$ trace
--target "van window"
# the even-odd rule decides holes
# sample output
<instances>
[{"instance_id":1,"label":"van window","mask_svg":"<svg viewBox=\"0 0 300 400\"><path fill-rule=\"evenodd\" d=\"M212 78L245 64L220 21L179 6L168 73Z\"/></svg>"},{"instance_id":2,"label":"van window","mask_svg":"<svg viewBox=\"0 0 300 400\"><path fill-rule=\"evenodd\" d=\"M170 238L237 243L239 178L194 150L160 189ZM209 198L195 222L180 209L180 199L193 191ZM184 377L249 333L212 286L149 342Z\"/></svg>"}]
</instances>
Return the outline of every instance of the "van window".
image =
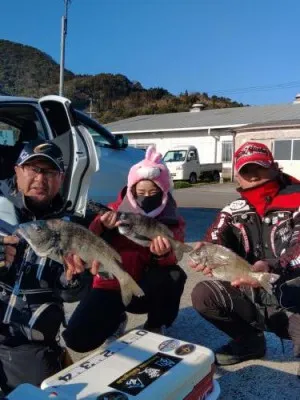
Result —
<instances>
[{"instance_id":1,"label":"van window","mask_svg":"<svg viewBox=\"0 0 300 400\"><path fill-rule=\"evenodd\" d=\"M0 122L0 145L13 146L14 146L16 142L17 142L20 135L20 130L17 128L9 124L3 123Z\"/></svg>"},{"instance_id":2,"label":"van window","mask_svg":"<svg viewBox=\"0 0 300 400\"><path fill-rule=\"evenodd\" d=\"M26 104L17 104L1 103L0 106L0 179L5 179L14 175L14 166L16 161L26 142L29 142L38 138L45 138L46 135L39 112L34 106Z\"/></svg>"},{"instance_id":3,"label":"van window","mask_svg":"<svg viewBox=\"0 0 300 400\"><path fill-rule=\"evenodd\" d=\"M189 152L188 157L188 161L192 161L197 160L196 152L193 150Z\"/></svg>"},{"instance_id":4,"label":"van window","mask_svg":"<svg viewBox=\"0 0 300 400\"><path fill-rule=\"evenodd\" d=\"M100 124L82 112L74 109L74 113L78 124L84 126L88 130L91 135L96 146L103 147L119 148L118 139L113 135L105 128Z\"/></svg>"},{"instance_id":5,"label":"van window","mask_svg":"<svg viewBox=\"0 0 300 400\"><path fill-rule=\"evenodd\" d=\"M186 155L187 151L185 150L171 150L173 151L168 151L164 156L163 158L164 162L181 162L185 160Z\"/></svg>"},{"instance_id":6,"label":"van window","mask_svg":"<svg viewBox=\"0 0 300 400\"><path fill-rule=\"evenodd\" d=\"M30 105L14 104L4 104L0 106L0 145L13 146L17 143L22 142L26 142L40 138L46 138L45 131L38 112L36 108Z\"/></svg>"},{"instance_id":7,"label":"van window","mask_svg":"<svg viewBox=\"0 0 300 400\"><path fill-rule=\"evenodd\" d=\"M100 133L89 126L85 124L81 123L89 132L91 135L95 144L95 145L99 145L101 147L111 147L111 143L102 135Z\"/></svg>"}]
</instances>

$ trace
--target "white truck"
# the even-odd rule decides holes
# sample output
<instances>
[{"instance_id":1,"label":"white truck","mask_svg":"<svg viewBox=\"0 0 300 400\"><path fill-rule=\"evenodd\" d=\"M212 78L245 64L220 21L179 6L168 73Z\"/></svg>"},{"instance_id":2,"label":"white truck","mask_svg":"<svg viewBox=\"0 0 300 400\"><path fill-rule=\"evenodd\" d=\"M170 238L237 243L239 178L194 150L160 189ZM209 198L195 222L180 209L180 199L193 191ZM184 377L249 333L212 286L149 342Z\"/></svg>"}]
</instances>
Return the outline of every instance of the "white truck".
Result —
<instances>
[{"instance_id":1,"label":"white truck","mask_svg":"<svg viewBox=\"0 0 300 400\"><path fill-rule=\"evenodd\" d=\"M181 146L175 146L168 150L165 155L163 159L167 166L169 170L174 181L179 180L184 180L194 184L199 180L206 178L215 181L220 181L220 174L222 171L222 163L213 163L201 164L199 157L197 148L195 146L187 145L183 145Z\"/></svg>"}]
</instances>

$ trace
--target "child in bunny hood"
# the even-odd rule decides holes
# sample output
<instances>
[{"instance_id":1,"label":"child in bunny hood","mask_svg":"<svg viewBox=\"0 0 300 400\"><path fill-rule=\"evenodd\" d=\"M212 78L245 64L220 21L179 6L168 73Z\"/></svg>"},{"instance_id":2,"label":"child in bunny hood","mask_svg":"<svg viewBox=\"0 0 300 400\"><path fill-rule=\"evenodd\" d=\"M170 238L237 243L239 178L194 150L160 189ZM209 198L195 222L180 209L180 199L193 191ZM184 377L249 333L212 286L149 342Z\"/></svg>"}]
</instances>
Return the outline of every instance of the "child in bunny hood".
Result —
<instances>
[{"instance_id":1,"label":"child in bunny hood","mask_svg":"<svg viewBox=\"0 0 300 400\"><path fill-rule=\"evenodd\" d=\"M63 335L68 347L80 352L89 351L99 346L109 337L114 334L119 327L126 319L126 311L137 313L147 313L148 317L144 328L158 333L163 326L169 327L175 319L178 313L180 300L186 279L186 274L177 264L176 257L167 238L159 236L152 240L150 247L143 247L118 233L116 211L131 212L146 215L157 219L172 231L176 240L184 241L184 221L178 213L176 203L170 192L172 186L172 182L168 169L162 162L162 155L152 146L147 149L144 160L134 165L129 171L127 186L122 189L116 201L108 205L111 210L103 215L98 215L91 223L90 230L105 239L121 255L123 267L139 284L145 292L145 296L140 298L134 298L126 309L121 300L119 284L117 280L113 278L104 279L102 275L95 275L92 290L76 309Z\"/></svg>"}]
</instances>

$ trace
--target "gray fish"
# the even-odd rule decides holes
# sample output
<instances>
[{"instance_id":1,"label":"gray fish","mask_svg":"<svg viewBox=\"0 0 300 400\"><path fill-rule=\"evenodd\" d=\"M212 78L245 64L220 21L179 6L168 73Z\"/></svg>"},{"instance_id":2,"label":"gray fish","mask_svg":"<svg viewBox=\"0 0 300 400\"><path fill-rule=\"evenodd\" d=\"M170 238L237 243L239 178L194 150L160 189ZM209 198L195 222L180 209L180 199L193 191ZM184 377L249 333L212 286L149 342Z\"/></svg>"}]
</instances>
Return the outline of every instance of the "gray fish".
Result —
<instances>
[{"instance_id":1,"label":"gray fish","mask_svg":"<svg viewBox=\"0 0 300 400\"><path fill-rule=\"evenodd\" d=\"M87 229L77 224L58 219L46 220L48 221L41 220L20 224L16 232L26 240L38 256L43 257L47 257L60 263L64 263L62 257L70 253L76 253L89 267L93 260L99 261L101 264L99 269L99 273L104 273L115 276L118 280L120 284L122 299L125 306L129 304L133 295L140 297L145 294L142 290L128 273L122 269L122 263L121 256L101 238L97 236Z\"/></svg>"},{"instance_id":2,"label":"gray fish","mask_svg":"<svg viewBox=\"0 0 300 400\"><path fill-rule=\"evenodd\" d=\"M140 214L126 213L121 213L118 219L121 223L118 227L119 232L123 235L127 237L131 240L140 245L145 247L149 247L152 239L158 236L160 236L168 239L178 261L182 260L183 253L192 251L192 247L173 238L173 233L167 226L155 219Z\"/></svg>"},{"instance_id":3,"label":"gray fish","mask_svg":"<svg viewBox=\"0 0 300 400\"><path fill-rule=\"evenodd\" d=\"M200 264L204 266L212 267L212 274L214 278L227 281L232 281L239 278L246 277L251 277L257 279L262 287L269 293L272 294L272 283L275 283L279 279L279 275L271 273L259 272L251 272L251 265L245 260L227 248L223 246L206 242L201 242L202 246L198 249L192 251L189 255L190 259L196 264Z\"/></svg>"},{"instance_id":4,"label":"gray fish","mask_svg":"<svg viewBox=\"0 0 300 400\"><path fill-rule=\"evenodd\" d=\"M144 215L127 212L117 212L117 220L122 222L118 227L119 232L134 242L144 247L149 247L153 238L160 236L167 238L170 243L178 261L182 259L184 253L190 252L194 249L190 246L174 239L173 237L173 233L167 226L155 219ZM108 211L113 211L102 204L90 201L87 206L91 211L96 212L102 215Z\"/></svg>"}]
</instances>

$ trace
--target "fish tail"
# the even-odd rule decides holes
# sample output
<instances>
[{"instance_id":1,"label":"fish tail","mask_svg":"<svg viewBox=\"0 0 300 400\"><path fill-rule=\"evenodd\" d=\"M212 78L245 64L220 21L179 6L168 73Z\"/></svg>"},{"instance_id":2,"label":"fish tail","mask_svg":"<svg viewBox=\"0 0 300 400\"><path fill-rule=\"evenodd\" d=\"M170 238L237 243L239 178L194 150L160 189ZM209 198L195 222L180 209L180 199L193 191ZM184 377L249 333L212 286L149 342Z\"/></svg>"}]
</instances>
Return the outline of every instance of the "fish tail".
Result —
<instances>
[{"instance_id":1,"label":"fish tail","mask_svg":"<svg viewBox=\"0 0 300 400\"><path fill-rule=\"evenodd\" d=\"M131 276L127 273L125 273L125 277L119 281L120 283L121 293L123 304L126 306L130 303L133 296L140 297L141 297L145 295L143 291Z\"/></svg>"},{"instance_id":2,"label":"fish tail","mask_svg":"<svg viewBox=\"0 0 300 400\"><path fill-rule=\"evenodd\" d=\"M193 249L192 247L184 243L177 241L172 241L170 242L174 245L172 246L174 250L174 251L177 261L180 261L182 258L184 253L188 253L192 251Z\"/></svg>"},{"instance_id":3,"label":"fish tail","mask_svg":"<svg viewBox=\"0 0 300 400\"><path fill-rule=\"evenodd\" d=\"M263 273L259 279L258 279L261 285L269 294L273 294L273 288L272 284L276 282L279 278L280 277L278 274L270 273Z\"/></svg>"}]
</instances>

